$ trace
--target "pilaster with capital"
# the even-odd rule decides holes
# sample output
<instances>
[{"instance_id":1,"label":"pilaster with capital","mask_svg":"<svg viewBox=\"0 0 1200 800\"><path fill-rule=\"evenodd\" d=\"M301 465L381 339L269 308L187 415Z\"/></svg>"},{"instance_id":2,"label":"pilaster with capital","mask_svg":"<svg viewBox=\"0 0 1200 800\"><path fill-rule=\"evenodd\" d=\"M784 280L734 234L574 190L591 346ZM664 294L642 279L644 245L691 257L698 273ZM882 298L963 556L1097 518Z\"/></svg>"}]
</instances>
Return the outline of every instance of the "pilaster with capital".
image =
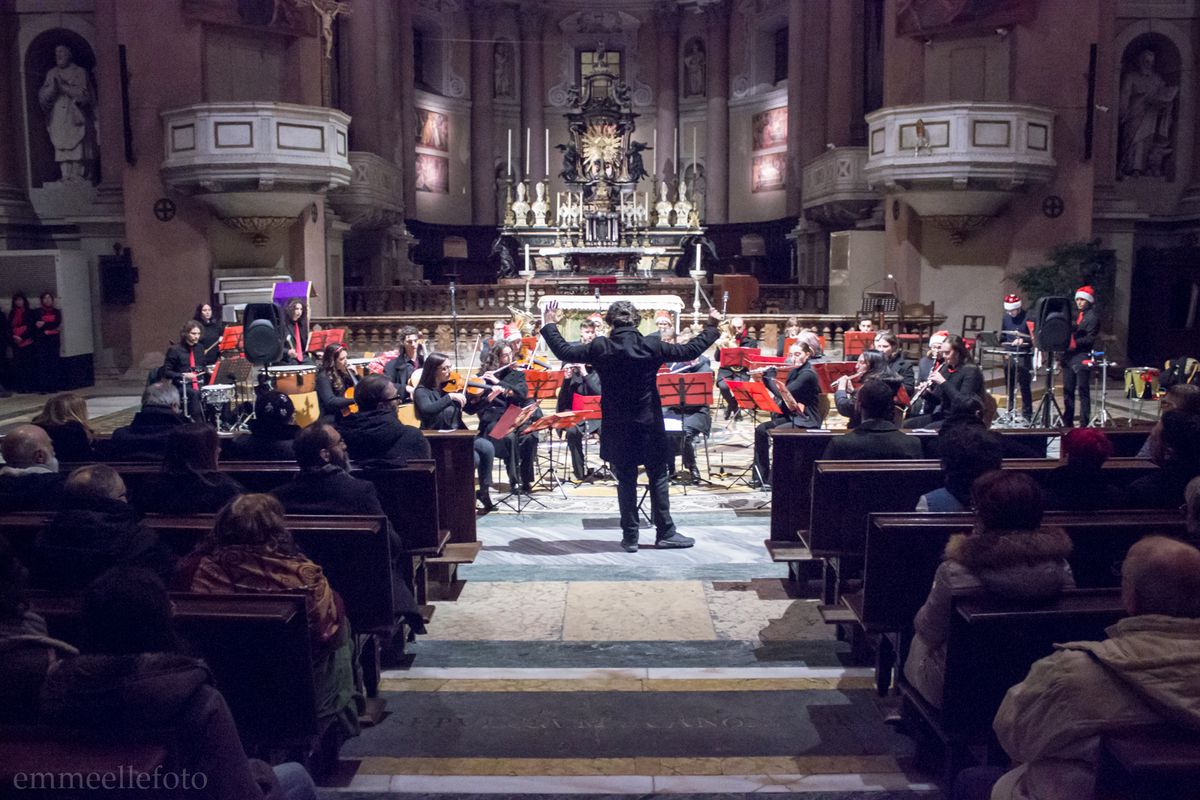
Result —
<instances>
[{"instance_id":1,"label":"pilaster with capital","mask_svg":"<svg viewBox=\"0 0 1200 800\"><path fill-rule=\"evenodd\" d=\"M472 222L478 225L492 225L497 223L494 167L495 160L493 130L494 104L494 82L495 18L498 8L496 0L473 0L470 7L471 41L471 158Z\"/></svg>"},{"instance_id":2,"label":"pilaster with capital","mask_svg":"<svg viewBox=\"0 0 1200 800\"><path fill-rule=\"evenodd\" d=\"M540 180L545 174L543 131L545 127L545 84L543 62L543 32L547 14L547 6L540 0L523 4L518 12L518 22L521 34L521 110L522 126L520 142L521 164L527 178L532 181ZM530 156L530 164L523 163L526 148ZM528 130L531 141L527 149L524 136Z\"/></svg>"},{"instance_id":3,"label":"pilaster with capital","mask_svg":"<svg viewBox=\"0 0 1200 800\"><path fill-rule=\"evenodd\" d=\"M399 139L396 146L395 157L400 164L403 172L404 204L409 213L415 213L416 205L415 166L415 66L414 21L413 12L415 3L402 2L396 4L396 29L399 35L397 51L397 65L400 77L398 90L400 98L399 117Z\"/></svg>"},{"instance_id":4,"label":"pilaster with capital","mask_svg":"<svg viewBox=\"0 0 1200 800\"><path fill-rule=\"evenodd\" d=\"M721 0L716 4L705 9L707 41L707 116L705 169L707 188L705 202L707 223L724 223L728 221L728 204L729 56L730 9L727 0Z\"/></svg>"},{"instance_id":5,"label":"pilaster with capital","mask_svg":"<svg viewBox=\"0 0 1200 800\"><path fill-rule=\"evenodd\" d=\"M798 132L801 128L804 113L803 98L803 4L794 2L789 4L788 13L787 91L789 132ZM799 135L790 134L787 141L786 209L788 216L800 216L802 212L802 172L804 165L801 156Z\"/></svg>"},{"instance_id":6,"label":"pilaster with capital","mask_svg":"<svg viewBox=\"0 0 1200 800\"><path fill-rule=\"evenodd\" d=\"M654 15L656 38L658 44L656 102L657 111L655 128L659 145L653 154L654 176L660 180L667 172L667 167L672 158L671 143L678 127L679 81L679 45L680 19L678 7L674 2L662 2L657 8ZM677 169L678 165L670 164L672 170Z\"/></svg>"}]
</instances>

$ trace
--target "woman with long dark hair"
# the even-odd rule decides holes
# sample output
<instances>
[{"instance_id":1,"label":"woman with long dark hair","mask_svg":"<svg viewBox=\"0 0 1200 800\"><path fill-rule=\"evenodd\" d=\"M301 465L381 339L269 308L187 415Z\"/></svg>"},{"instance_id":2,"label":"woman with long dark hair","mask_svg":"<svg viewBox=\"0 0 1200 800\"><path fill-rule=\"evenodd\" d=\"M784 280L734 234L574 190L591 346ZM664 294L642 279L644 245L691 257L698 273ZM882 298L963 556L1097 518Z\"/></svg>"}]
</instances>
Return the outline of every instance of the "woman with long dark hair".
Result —
<instances>
[{"instance_id":1,"label":"woman with long dark hair","mask_svg":"<svg viewBox=\"0 0 1200 800\"><path fill-rule=\"evenodd\" d=\"M34 356L33 315L29 308L28 299L23 292L15 292L12 296L9 320L9 333L12 352L11 371L11 388L18 392L27 392L31 390L33 383Z\"/></svg>"},{"instance_id":2,"label":"woman with long dark hair","mask_svg":"<svg viewBox=\"0 0 1200 800\"><path fill-rule=\"evenodd\" d=\"M200 344L205 357L204 361L207 366L216 363L219 358L219 343L223 335L225 326L223 322L215 317L212 305L207 302L201 302L195 309L192 319L199 323L201 329Z\"/></svg>"},{"instance_id":3,"label":"woman with long dark hair","mask_svg":"<svg viewBox=\"0 0 1200 800\"><path fill-rule=\"evenodd\" d=\"M171 432L167 439L161 473L146 480L143 491L134 498L136 506L145 512L183 514L212 512L245 490L238 482L219 471L220 440L215 428L206 424L193 423L180 426Z\"/></svg>"},{"instance_id":4,"label":"woman with long dark hair","mask_svg":"<svg viewBox=\"0 0 1200 800\"><path fill-rule=\"evenodd\" d=\"M316 389L321 421L330 424L345 413L348 408L354 404L354 400L346 395L347 391L355 386L358 380L348 363L348 351L343 344L330 344L324 349L316 381Z\"/></svg>"},{"instance_id":5,"label":"woman with long dark hair","mask_svg":"<svg viewBox=\"0 0 1200 800\"><path fill-rule=\"evenodd\" d=\"M50 437L54 447L54 453L60 462L81 462L90 461L93 457L94 433L89 424L86 400L80 395L70 392L63 392L53 396L46 401L41 412L32 419L32 423L44 429Z\"/></svg>"},{"instance_id":6,"label":"woman with long dark hair","mask_svg":"<svg viewBox=\"0 0 1200 800\"><path fill-rule=\"evenodd\" d=\"M860 421L860 415L855 406L854 396L864 380L873 379L882 381L892 389L894 395L902 387L902 379L892 368L885 355L878 350L868 349L860 353L856 362L856 370L853 376L843 376L836 381L834 399L837 411L849 419L848 428L856 428Z\"/></svg>"},{"instance_id":7,"label":"woman with long dark hair","mask_svg":"<svg viewBox=\"0 0 1200 800\"><path fill-rule=\"evenodd\" d=\"M414 391L415 408L423 430L455 430L468 428L462 419L463 412L475 413L481 405L480 398L471 399L462 391L447 392L444 387L452 376L447 354L436 352L425 357L420 380ZM490 498L491 472L495 454L495 447L491 439L478 435L474 441L474 462L477 469L478 481L477 498L486 511L494 508Z\"/></svg>"},{"instance_id":8,"label":"woman with long dark hair","mask_svg":"<svg viewBox=\"0 0 1200 800\"><path fill-rule=\"evenodd\" d=\"M301 298L292 298L285 306L284 311L285 329L284 354L286 363L296 364L303 363L306 359L305 348L307 344L309 329L309 323L307 313L307 306Z\"/></svg>"},{"instance_id":9,"label":"woman with long dark hair","mask_svg":"<svg viewBox=\"0 0 1200 800\"><path fill-rule=\"evenodd\" d=\"M951 334L940 345L940 366L930 371L926 393L925 414L906 420L904 428L940 427L958 401L960 405L965 398L976 397L984 400L984 380L982 370L972 362L972 358L962 338ZM984 423L990 424L990 416Z\"/></svg>"}]
</instances>

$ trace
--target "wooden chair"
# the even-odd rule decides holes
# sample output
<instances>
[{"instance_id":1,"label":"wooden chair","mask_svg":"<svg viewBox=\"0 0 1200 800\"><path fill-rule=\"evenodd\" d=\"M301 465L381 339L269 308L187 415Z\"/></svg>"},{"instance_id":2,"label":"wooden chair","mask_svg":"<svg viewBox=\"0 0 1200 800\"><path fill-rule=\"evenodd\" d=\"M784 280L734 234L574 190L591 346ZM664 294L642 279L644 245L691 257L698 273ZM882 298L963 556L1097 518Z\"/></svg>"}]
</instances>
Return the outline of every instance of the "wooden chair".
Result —
<instances>
[{"instance_id":1,"label":"wooden chair","mask_svg":"<svg viewBox=\"0 0 1200 800\"><path fill-rule=\"evenodd\" d=\"M902 347L906 354L920 358L925 343L934 331L936 326L934 300L927 304L919 303L907 303L900 306L899 320L898 325L899 331L897 335Z\"/></svg>"}]
</instances>

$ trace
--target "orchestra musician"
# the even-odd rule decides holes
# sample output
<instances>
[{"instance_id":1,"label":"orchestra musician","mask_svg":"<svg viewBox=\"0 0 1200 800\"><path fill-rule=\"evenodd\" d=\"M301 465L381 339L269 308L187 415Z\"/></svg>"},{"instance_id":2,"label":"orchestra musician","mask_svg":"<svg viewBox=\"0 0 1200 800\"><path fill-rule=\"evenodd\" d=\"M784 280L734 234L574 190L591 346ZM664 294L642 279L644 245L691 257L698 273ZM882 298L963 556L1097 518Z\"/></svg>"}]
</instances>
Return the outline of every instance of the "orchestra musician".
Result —
<instances>
[{"instance_id":1,"label":"orchestra musician","mask_svg":"<svg viewBox=\"0 0 1200 800\"><path fill-rule=\"evenodd\" d=\"M655 320L656 330L647 335L647 338L663 338L667 332L674 332L674 323L669 312L664 310L656 311Z\"/></svg>"},{"instance_id":2,"label":"orchestra musician","mask_svg":"<svg viewBox=\"0 0 1200 800\"><path fill-rule=\"evenodd\" d=\"M731 318L727 326L722 324L721 339L717 342L718 350L718 364L720 350L727 347L748 348L758 347L758 343L750 334L741 316ZM727 420L738 411L737 402L727 384L728 380L743 381L748 379L747 370L744 366L732 367L720 366L717 372L717 386L726 404L724 416Z\"/></svg>"},{"instance_id":3,"label":"orchestra musician","mask_svg":"<svg viewBox=\"0 0 1200 800\"><path fill-rule=\"evenodd\" d=\"M529 401L528 387L522 370L514 367L515 353L511 343L505 342L491 350L481 365L479 374L488 386L477 412L480 436L488 436L510 405L525 407ZM505 460L510 486L514 492L530 493L534 477L534 461L537 444L537 434L521 436L515 428L500 440L493 439L495 454Z\"/></svg>"},{"instance_id":4,"label":"orchestra musician","mask_svg":"<svg viewBox=\"0 0 1200 800\"><path fill-rule=\"evenodd\" d=\"M401 346L396 357L385 364L383 374L395 384L398 392L399 402L403 403L411 401L410 384L413 374L422 367L425 359L425 349L420 332L415 326L404 325L399 332Z\"/></svg>"},{"instance_id":5,"label":"orchestra musician","mask_svg":"<svg viewBox=\"0 0 1200 800\"><path fill-rule=\"evenodd\" d=\"M1092 353L1099 335L1099 315L1095 308L1095 290L1090 286L1084 285L1077 290L1074 296L1077 312L1072 322L1072 333L1063 361L1063 425L1068 428L1073 427L1075 416L1075 394L1078 389L1081 427L1086 427L1090 420L1090 382Z\"/></svg>"},{"instance_id":6,"label":"orchestra musician","mask_svg":"<svg viewBox=\"0 0 1200 800\"><path fill-rule=\"evenodd\" d=\"M212 305L206 302L202 302L196 306L193 318L201 325L201 333L200 342L205 353L205 365L215 364L219 359L220 354L218 345L223 336L225 326L223 322L215 318Z\"/></svg>"},{"instance_id":7,"label":"orchestra musician","mask_svg":"<svg viewBox=\"0 0 1200 800\"><path fill-rule=\"evenodd\" d=\"M856 362L856 372L852 375L842 375L834 384L834 404L839 413L848 418L848 429L856 428L860 421L860 411L855 402L855 393L865 379L879 379L892 388L894 397L898 393L903 384L901 376L894 372L883 353L873 349L868 349L860 353Z\"/></svg>"},{"instance_id":8,"label":"orchestra musician","mask_svg":"<svg viewBox=\"0 0 1200 800\"><path fill-rule=\"evenodd\" d=\"M565 374L556 405L556 411L572 411L574 396L598 396L602 393L599 375L586 364L564 364ZM577 481L583 481L587 476L586 461L583 450L583 441L585 437L601 430L601 419L593 419L584 421L565 430L565 436L572 464L573 473ZM586 345L596 338L596 323L591 320L586 320L580 324L580 338L576 344Z\"/></svg>"},{"instance_id":9,"label":"orchestra musician","mask_svg":"<svg viewBox=\"0 0 1200 800\"><path fill-rule=\"evenodd\" d=\"M788 361L793 367L787 377L785 387L797 405L789 406L784 395L775 385L777 370L769 367L763 374L763 381L784 413L772 415L771 419L758 425L755 431L755 469L750 485L755 488L760 488L770 483L770 430L780 428L819 428L823 421L819 407L821 388L817 374L808 361L812 354L807 344L796 342L789 348Z\"/></svg>"},{"instance_id":10,"label":"orchestra musician","mask_svg":"<svg viewBox=\"0 0 1200 800\"><path fill-rule=\"evenodd\" d=\"M622 550L636 553L638 546L637 477L638 465L644 465L649 479L652 515L658 547L676 548L693 546L695 540L677 533L669 509L669 449L655 377L662 363L684 361L696 358L716 341L719 333L714 324L721 314L710 311L710 325L687 345L673 345L644 337L637 329L641 315L630 301L616 301L609 306L605 321L612 327L609 337L598 337L586 345L570 345L558 331L557 323L562 318L556 302L548 303L544 309L541 333L554 355L567 363L590 363L599 375L605 390L601 400L604 428L600 456L611 465L616 476L622 533Z\"/></svg>"},{"instance_id":11,"label":"orchestra musician","mask_svg":"<svg viewBox=\"0 0 1200 800\"><path fill-rule=\"evenodd\" d=\"M802 330L797 317L791 315L786 322L783 330L777 336L776 356L781 357L785 355L784 350L785 343L788 338L796 339L800 334Z\"/></svg>"},{"instance_id":12,"label":"orchestra musician","mask_svg":"<svg viewBox=\"0 0 1200 800\"><path fill-rule=\"evenodd\" d=\"M982 398L984 391L984 380L982 370L974 364L962 338L956 335L948 335L940 346L941 362L937 369L931 369L927 382L916 389L919 394L928 394L929 400L925 405L926 413L906 420L904 428L938 428L949 413L957 398L974 396Z\"/></svg>"},{"instance_id":13,"label":"orchestra musician","mask_svg":"<svg viewBox=\"0 0 1200 800\"><path fill-rule=\"evenodd\" d=\"M320 421L326 424L332 424L355 403L351 396L347 396L347 390L351 389L358 383L358 378L348 364L348 350L343 344L328 344L322 353L321 364L316 379L316 388L320 417Z\"/></svg>"},{"instance_id":14,"label":"orchestra musician","mask_svg":"<svg viewBox=\"0 0 1200 800\"><path fill-rule=\"evenodd\" d=\"M456 430L468 428L462 418L463 412L476 413L481 404L482 396L472 398L467 395L463 386L461 390L447 390L454 375L447 354L434 351L425 359L420 379L413 391L414 404L421 430ZM474 462L477 470L478 482L476 497L485 511L492 511L494 506L490 498L491 473L496 450L493 441L485 436L477 436L474 440Z\"/></svg>"},{"instance_id":15,"label":"orchestra musician","mask_svg":"<svg viewBox=\"0 0 1200 800\"><path fill-rule=\"evenodd\" d=\"M894 333L889 330L884 330L877 333L874 340L874 349L878 350L885 358L891 370L899 376L903 387L910 399L915 390L916 382L916 365L905 357L900 347L898 339Z\"/></svg>"},{"instance_id":16,"label":"orchestra musician","mask_svg":"<svg viewBox=\"0 0 1200 800\"><path fill-rule=\"evenodd\" d=\"M308 359L304 349L307 343L309 328L306 303L300 298L293 298L285 304L284 313L285 326L284 347L284 358L281 363L288 364L302 364Z\"/></svg>"},{"instance_id":17,"label":"orchestra musician","mask_svg":"<svg viewBox=\"0 0 1200 800\"><path fill-rule=\"evenodd\" d=\"M682 439L681 450L683 466L693 483L699 483L701 478L696 459L695 442L700 435L708 435L711 431L711 410L706 402L704 405L669 406L664 409L664 418L680 420L682 428ZM712 371L711 361L703 354L689 361L667 363L668 373L677 374L699 374ZM685 345L693 338L690 331L684 330L677 337L673 331L662 337L664 342Z\"/></svg>"},{"instance_id":18,"label":"orchestra musician","mask_svg":"<svg viewBox=\"0 0 1200 800\"><path fill-rule=\"evenodd\" d=\"M481 361L486 359L491 350L499 343L504 341L504 331L506 324L503 319L498 319L493 322L492 329L492 335L482 341L480 355Z\"/></svg>"},{"instance_id":19,"label":"orchestra musician","mask_svg":"<svg viewBox=\"0 0 1200 800\"><path fill-rule=\"evenodd\" d=\"M1029 322L1020 297L1015 294L1009 294L1004 297L1003 305L1005 313L1002 318L1001 340L1003 345L1014 352L1006 356L1006 384L1010 387L1014 385L1019 386L1022 408L1022 416L1027 420L1033 417L1032 390L1032 336Z\"/></svg>"},{"instance_id":20,"label":"orchestra musician","mask_svg":"<svg viewBox=\"0 0 1200 800\"><path fill-rule=\"evenodd\" d=\"M195 320L188 320L180 329L178 344L172 345L167 349L160 372L161 377L169 380L180 387L181 392L186 396L187 416L196 422L204 422L201 398L199 390L204 381L205 369L204 353L200 341L202 326Z\"/></svg>"},{"instance_id":21,"label":"orchestra musician","mask_svg":"<svg viewBox=\"0 0 1200 800\"><path fill-rule=\"evenodd\" d=\"M940 366L942 344L949 335L948 331L940 330L930 334L926 354L919 359L917 367L917 384L924 384L928 381L930 373L936 366ZM908 413L910 417L926 414L925 406L927 401L928 391L925 397L915 397L910 392L910 407Z\"/></svg>"}]
</instances>

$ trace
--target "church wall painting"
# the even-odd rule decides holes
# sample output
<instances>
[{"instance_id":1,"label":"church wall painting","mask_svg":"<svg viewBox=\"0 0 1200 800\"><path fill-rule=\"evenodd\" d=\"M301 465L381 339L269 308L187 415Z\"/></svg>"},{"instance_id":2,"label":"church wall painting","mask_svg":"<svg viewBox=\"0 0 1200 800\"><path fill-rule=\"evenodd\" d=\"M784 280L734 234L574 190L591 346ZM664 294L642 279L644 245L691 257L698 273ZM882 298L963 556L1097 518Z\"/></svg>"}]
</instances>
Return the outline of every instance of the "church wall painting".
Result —
<instances>
[{"instance_id":1,"label":"church wall painting","mask_svg":"<svg viewBox=\"0 0 1200 800\"><path fill-rule=\"evenodd\" d=\"M784 182L786 171L786 153L773 153L753 157L752 162L751 191L755 193L780 190L784 188Z\"/></svg>"},{"instance_id":2,"label":"church wall painting","mask_svg":"<svg viewBox=\"0 0 1200 800\"><path fill-rule=\"evenodd\" d=\"M445 152L449 152L449 120L447 115L432 110L419 108L416 110L417 116L417 138L416 145Z\"/></svg>"},{"instance_id":3,"label":"church wall painting","mask_svg":"<svg viewBox=\"0 0 1200 800\"><path fill-rule=\"evenodd\" d=\"M416 191L438 194L449 194L449 158L422 153L418 153L416 157L415 170L415 185Z\"/></svg>"},{"instance_id":4,"label":"church wall painting","mask_svg":"<svg viewBox=\"0 0 1200 800\"><path fill-rule=\"evenodd\" d=\"M787 107L780 107L771 109L755 114L752 118L752 149L757 150L763 150L779 146L786 146L788 131Z\"/></svg>"}]
</instances>

